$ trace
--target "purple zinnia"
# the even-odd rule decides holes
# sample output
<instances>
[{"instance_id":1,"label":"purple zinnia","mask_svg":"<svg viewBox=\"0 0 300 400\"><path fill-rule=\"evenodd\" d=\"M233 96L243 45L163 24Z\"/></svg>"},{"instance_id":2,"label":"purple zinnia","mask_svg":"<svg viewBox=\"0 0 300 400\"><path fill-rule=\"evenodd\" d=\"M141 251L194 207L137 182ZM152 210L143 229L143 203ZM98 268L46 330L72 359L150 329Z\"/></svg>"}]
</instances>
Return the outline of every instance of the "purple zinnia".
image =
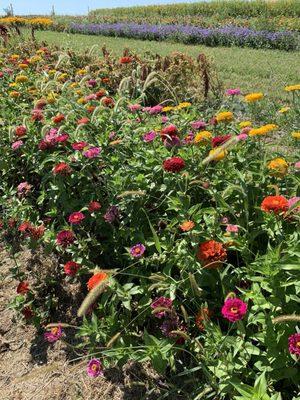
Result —
<instances>
[{"instance_id":1,"label":"purple zinnia","mask_svg":"<svg viewBox=\"0 0 300 400\"><path fill-rule=\"evenodd\" d=\"M241 90L238 88L234 88L236 89L229 89L225 91L225 94L229 96L233 96L242 94L241 93Z\"/></svg>"},{"instance_id":2,"label":"purple zinnia","mask_svg":"<svg viewBox=\"0 0 300 400\"><path fill-rule=\"evenodd\" d=\"M55 342L61 338L63 332L61 327L59 324L57 327L53 327L49 332L44 333L44 339L51 343Z\"/></svg>"},{"instance_id":3,"label":"purple zinnia","mask_svg":"<svg viewBox=\"0 0 300 400\"><path fill-rule=\"evenodd\" d=\"M101 148L97 147L92 147L90 148L82 154L86 157L92 159L90 158L94 158L96 157L100 154Z\"/></svg>"},{"instance_id":4,"label":"purple zinnia","mask_svg":"<svg viewBox=\"0 0 300 400\"><path fill-rule=\"evenodd\" d=\"M104 217L104 220L109 223L112 223L119 218L119 210L117 206L113 205L111 206L109 206L106 212L103 217Z\"/></svg>"},{"instance_id":5,"label":"purple zinnia","mask_svg":"<svg viewBox=\"0 0 300 400\"><path fill-rule=\"evenodd\" d=\"M195 121L191 123L191 127L196 130L202 129L206 128L207 125L205 121L199 120L197 121Z\"/></svg>"},{"instance_id":6,"label":"purple zinnia","mask_svg":"<svg viewBox=\"0 0 300 400\"><path fill-rule=\"evenodd\" d=\"M300 356L300 333L296 333L288 337L289 352L292 354L296 354L294 355Z\"/></svg>"},{"instance_id":7,"label":"purple zinnia","mask_svg":"<svg viewBox=\"0 0 300 400\"><path fill-rule=\"evenodd\" d=\"M87 367L87 373L89 377L95 378L99 376L103 376L104 375L101 361L98 359L94 358L90 360Z\"/></svg>"},{"instance_id":8,"label":"purple zinnia","mask_svg":"<svg viewBox=\"0 0 300 400\"><path fill-rule=\"evenodd\" d=\"M162 296L162 297L157 298L152 302L151 307L152 309L161 308L159 307L167 308L171 310L173 301L172 300L172 299L165 297ZM162 318L166 315L166 311L160 311L154 314L157 318Z\"/></svg>"},{"instance_id":9,"label":"purple zinnia","mask_svg":"<svg viewBox=\"0 0 300 400\"><path fill-rule=\"evenodd\" d=\"M146 249L146 248L143 244L139 243L130 248L130 253L133 257L138 258L142 257Z\"/></svg>"},{"instance_id":10,"label":"purple zinnia","mask_svg":"<svg viewBox=\"0 0 300 400\"><path fill-rule=\"evenodd\" d=\"M143 140L145 142L150 142L154 141L154 140L157 135L158 134L154 131L151 131L143 135L142 141Z\"/></svg>"}]
</instances>

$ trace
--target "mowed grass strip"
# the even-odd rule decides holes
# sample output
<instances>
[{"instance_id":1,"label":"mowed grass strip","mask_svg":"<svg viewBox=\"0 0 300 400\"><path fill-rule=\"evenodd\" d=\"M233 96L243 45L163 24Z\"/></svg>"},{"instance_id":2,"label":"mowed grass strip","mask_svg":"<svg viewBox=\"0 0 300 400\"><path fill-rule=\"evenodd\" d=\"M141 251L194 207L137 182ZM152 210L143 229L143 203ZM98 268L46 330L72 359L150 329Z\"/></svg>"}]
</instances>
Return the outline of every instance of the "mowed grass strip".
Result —
<instances>
[{"instance_id":1,"label":"mowed grass strip","mask_svg":"<svg viewBox=\"0 0 300 400\"><path fill-rule=\"evenodd\" d=\"M219 77L223 82L226 88L231 88L240 87L243 92L261 91L273 98L284 102L286 95L283 90L284 86L299 83L300 79L300 52L289 52L274 50L265 50L234 47L218 47L214 48L196 45L188 45L166 42L146 41L131 39L89 35L63 33L50 31L41 31L36 34L38 41L45 41L50 44L54 44L77 51L83 51L89 49L94 45L98 45L99 49L94 50L101 54L101 48L104 44L116 55L121 55L124 48L129 47L133 52L142 53L148 51L159 54L164 56L177 51L185 53L196 58L201 52L212 58L218 71Z\"/></svg>"}]
</instances>

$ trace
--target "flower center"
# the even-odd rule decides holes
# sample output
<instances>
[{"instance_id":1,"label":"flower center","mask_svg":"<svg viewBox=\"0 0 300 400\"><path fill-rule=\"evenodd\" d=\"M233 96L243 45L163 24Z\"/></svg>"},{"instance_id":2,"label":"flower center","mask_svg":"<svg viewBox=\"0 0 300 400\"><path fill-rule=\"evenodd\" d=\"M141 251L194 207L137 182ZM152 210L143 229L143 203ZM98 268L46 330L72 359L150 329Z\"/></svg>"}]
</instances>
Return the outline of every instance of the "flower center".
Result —
<instances>
[{"instance_id":1,"label":"flower center","mask_svg":"<svg viewBox=\"0 0 300 400\"><path fill-rule=\"evenodd\" d=\"M235 314L238 313L238 308L236 307L231 307L230 311Z\"/></svg>"},{"instance_id":2,"label":"flower center","mask_svg":"<svg viewBox=\"0 0 300 400\"><path fill-rule=\"evenodd\" d=\"M58 332L58 327L55 327L51 329L51 333L54 335L56 335Z\"/></svg>"},{"instance_id":3,"label":"flower center","mask_svg":"<svg viewBox=\"0 0 300 400\"><path fill-rule=\"evenodd\" d=\"M97 371L98 367L95 363L94 365L91 366L93 367L91 367L93 371Z\"/></svg>"},{"instance_id":4,"label":"flower center","mask_svg":"<svg viewBox=\"0 0 300 400\"><path fill-rule=\"evenodd\" d=\"M296 344L297 347L300 348L300 342L299 340Z\"/></svg>"}]
</instances>

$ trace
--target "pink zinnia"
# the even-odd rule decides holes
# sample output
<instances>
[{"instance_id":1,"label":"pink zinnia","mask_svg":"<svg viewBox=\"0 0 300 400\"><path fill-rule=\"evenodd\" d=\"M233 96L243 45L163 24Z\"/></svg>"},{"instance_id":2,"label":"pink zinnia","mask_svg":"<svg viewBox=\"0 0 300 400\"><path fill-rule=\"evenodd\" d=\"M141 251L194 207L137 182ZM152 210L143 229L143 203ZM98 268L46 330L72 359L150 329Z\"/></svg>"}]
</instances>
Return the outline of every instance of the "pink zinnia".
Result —
<instances>
[{"instance_id":1,"label":"pink zinnia","mask_svg":"<svg viewBox=\"0 0 300 400\"><path fill-rule=\"evenodd\" d=\"M165 297L162 296L162 297L157 298L152 302L151 307L152 309L161 308L159 307L167 308L171 310L173 301L172 300L172 299ZM154 314L157 318L162 318L166 315L166 311L160 311Z\"/></svg>"},{"instance_id":2,"label":"pink zinnia","mask_svg":"<svg viewBox=\"0 0 300 400\"><path fill-rule=\"evenodd\" d=\"M18 194L20 195L25 194L25 195L29 193L32 187L33 186L29 184L29 183L25 181L25 182L20 183L17 188Z\"/></svg>"},{"instance_id":3,"label":"pink zinnia","mask_svg":"<svg viewBox=\"0 0 300 400\"><path fill-rule=\"evenodd\" d=\"M228 224L226 228L226 232L234 233L238 233L239 230L239 226L237 225Z\"/></svg>"},{"instance_id":4,"label":"pink zinnia","mask_svg":"<svg viewBox=\"0 0 300 400\"><path fill-rule=\"evenodd\" d=\"M11 148L14 150L17 150L24 145L24 142L21 140L19 140L13 143L12 144Z\"/></svg>"},{"instance_id":5,"label":"pink zinnia","mask_svg":"<svg viewBox=\"0 0 300 400\"><path fill-rule=\"evenodd\" d=\"M229 89L225 91L225 94L229 96L239 95L241 94L241 90L238 88L234 88L236 89Z\"/></svg>"},{"instance_id":6,"label":"pink zinnia","mask_svg":"<svg viewBox=\"0 0 300 400\"><path fill-rule=\"evenodd\" d=\"M229 298L225 301L221 311L224 318L228 319L231 322L235 322L242 319L245 315L247 311L247 304L240 299L238 298Z\"/></svg>"},{"instance_id":7,"label":"pink zinnia","mask_svg":"<svg viewBox=\"0 0 300 400\"><path fill-rule=\"evenodd\" d=\"M295 196L295 197L290 198L288 201L288 207L290 210L291 208L293 212L300 212L300 197ZM295 207L293 206L299 202L299 204Z\"/></svg>"},{"instance_id":8,"label":"pink zinnia","mask_svg":"<svg viewBox=\"0 0 300 400\"><path fill-rule=\"evenodd\" d=\"M296 333L290 336L289 335L288 342L289 352L292 354L297 355L295 356L300 356L300 333Z\"/></svg>"},{"instance_id":9,"label":"pink zinnia","mask_svg":"<svg viewBox=\"0 0 300 400\"><path fill-rule=\"evenodd\" d=\"M130 248L130 253L133 257L138 258L142 257L146 249L146 248L143 244L139 243Z\"/></svg>"},{"instance_id":10,"label":"pink zinnia","mask_svg":"<svg viewBox=\"0 0 300 400\"><path fill-rule=\"evenodd\" d=\"M75 239L75 236L73 232L69 230L63 230L58 233L56 237L56 243L61 246L65 248L74 243Z\"/></svg>"},{"instance_id":11,"label":"pink zinnia","mask_svg":"<svg viewBox=\"0 0 300 400\"><path fill-rule=\"evenodd\" d=\"M82 118L77 121L77 125L85 125L89 123L90 122L89 118L85 117Z\"/></svg>"},{"instance_id":12,"label":"pink zinnia","mask_svg":"<svg viewBox=\"0 0 300 400\"><path fill-rule=\"evenodd\" d=\"M86 157L92 159L90 158L94 158L96 157L100 154L101 148L97 147L92 147L90 148L82 154Z\"/></svg>"},{"instance_id":13,"label":"pink zinnia","mask_svg":"<svg viewBox=\"0 0 300 400\"><path fill-rule=\"evenodd\" d=\"M300 169L300 161L296 162L294 166L296 169Z\"/></svg>"},{"instance_id":14,"label":"pink zinnia","mask_svg":"<svg viewBox=\"0 0 300 400\"><path fill-rule=\"evenodd\" d=\"M246 133L242 133L238 135L237 134L237 138L239 141L246 140L248 139L248 135Z\"/></svg>"},{"instance_id":15,"label":"pink zinnia","mask_svg":"<svg viewBox=\"0 0 300 400\"><path fill-rule=\"evenodd\" d=\"M133 105L129 105L128 108L131 112L135 112L141 109L141 105L139 104L131 104Z\"/></svg>"},{"instance_id":16,"label":"pink zinnia","mask_svg":"<svg viewBox=\"0 0 300 400\"><path fill-rule=\"evenodd\" d=\"M94 358L90 360L87 367L87 372L88 376L93 378L104 375L101 361L98 359Z\"/></svg>"},{"instance_id":17,"label":"pink zinnia","mask_svg":"<svg viewBox=\"0 0 300 400\"><path fill-rule=\"evenodd\" d=\"M69 217L68 219L69 223L76 225L76 224L80 224L85 218L84 214L81 212L73 212Z\"/></svg>"},{"instance_id":18,"label":"pink zinnia","mask_svg":"<svg viewBox=\"0 0 300 400\"><path fill-rule=\"evenodd\" d=\"M196 130L205 129L207 125L205 121L199 120L197 121L195 121L191 123L191 127Z\"/></svg>"},{"instance_id":19,"label":"pink zinnia","mask_svg":"<svg viewBox=\"0 0 300 400\"><path fill-rule=\"evenodd\" d=\"M143 138L142 138L144 142L150 142L154 141L155 137L156 139L157 133L155 131L151 131L143 135Z\"/></svg>"},{"instance_id":20,"label":"pink zinnia","mask_svg":"<svg viewBox=\"0 0 300 400\"><path fill-rule=\"evenodd\" d=\"M55 342L61 338L63 332L61 327L59 324L57 327L53 327L49 332L44 333L44 339L51 343Z\"/></svg>"}]
</instances>

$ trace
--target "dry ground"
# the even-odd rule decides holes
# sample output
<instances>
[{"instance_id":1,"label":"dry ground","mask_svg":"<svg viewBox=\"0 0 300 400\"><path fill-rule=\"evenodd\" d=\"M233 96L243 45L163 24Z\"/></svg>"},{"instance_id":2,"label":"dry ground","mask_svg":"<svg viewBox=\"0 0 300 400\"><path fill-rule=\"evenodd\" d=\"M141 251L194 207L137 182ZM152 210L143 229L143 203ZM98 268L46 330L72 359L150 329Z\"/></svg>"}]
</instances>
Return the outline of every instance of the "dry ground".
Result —
<instances>
[{"instance_id":1,"label":"dry ground","mask_svg":"<svg viewBox=\"0 0 300 400\"><path fill-rule=\"evenodd\" d=\"M69 350L64 342L59 341L54 344L45 343L42 334L37 332L34 327L20 322L15 317L15 312L7 307L10 301L14 298L17 284L10 276L10 269L13 265L7 253L1 247L0 252L0 400L90 400L95 399L100 400L140 400L144 399L155 400L160 398L161 390L164 385L153 371L145 366L136 365L129 363L122 369L115 368L105 371L105 376L94 379L88 377L85 370L86 366L86 360L73 361L76 355L70 354ZM19 257L19 263L29 263L31 256L29 251L22 251ZM176 396L164 397L172 400L183 399Z\"/></svg>"}]
</instances>

